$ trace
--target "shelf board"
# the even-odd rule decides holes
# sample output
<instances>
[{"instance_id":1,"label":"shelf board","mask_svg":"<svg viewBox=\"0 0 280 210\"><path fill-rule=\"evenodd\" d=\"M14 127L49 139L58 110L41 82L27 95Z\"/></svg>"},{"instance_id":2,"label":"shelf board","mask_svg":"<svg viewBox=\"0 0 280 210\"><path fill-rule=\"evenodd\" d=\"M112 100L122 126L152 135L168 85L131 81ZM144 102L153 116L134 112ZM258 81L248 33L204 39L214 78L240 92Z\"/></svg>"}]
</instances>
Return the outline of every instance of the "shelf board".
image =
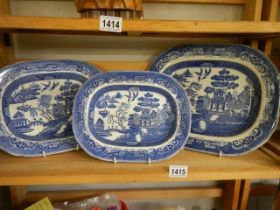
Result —
<instances>
[{"instance_id":1,"label":"shelf board","mask_svg":"<svg viewBox=\"0 0 280 210\"><path fill-rule=\"evenodd\" d=\"M142 0L143 3L175 3L198 4L213 4L230 5L244 5L246 2L246 0Z\"/></svg>"},{"instance_id":2,"label":"shelf board","mask_svg":"<svg viewBox=\"0 0 280 210\"><path fill-rule=\"evenodd\" d=\"M39 191L31 191L27 192L26 197L27 203L34 203L43 198L47 197L53 202L59 202L67 200L82 200L87 198L99 196L105 194L109 192L114 193L119 198L126 201L131 200L154 200L175 199L198 198L206 197L211 198L220 198L225 194L225 190L220 186L215 187L192 187L168 188L163 188L137 189L120 189L90 190L74 190L60 191L56 192L50 191L45 192ZM267 190L265 191L269 191L264 195L273 195L272 192L273 188ZM257 190L254 190L260 194Z\"/></svg>"},{"instance_id":3,"label":"shelf board","mask_svg":"<svg viewBox=\"0 0 280 210\"><path fill-rule=\"evenodd\" d=\"M274 135L275 138L270 139L265 145L266 148L268 149L280 158L280 131L278 130L277 130Z\"/></svg>"},{"instance_id":4,"label":"shelf board","mask_svg":"<svg viewBox=\"0 0 280 210\"><path fill-rule=\"evenodd\" d=\"M145 4L145 2L148 3L185 3L202 4L223 4L238 5L242 5L246 3L246 0L142 0Z\"/></svg>"},{"instance_id":5,"label":"shelf board","mask_svg":"<svg viewBox=\"0 0 280 210\"><path fill-rule=\"evenodd\" d=\"M260 22L256 21L194 21L160 20L123 20L123 34L135 36L145 35L162 34L180 35L191 34L206 34L239 35L253 35L251 34L260 35L280 35L280 21L264 21ZM64 18L56 17L37 17L15 16L0 16L0 30L4 31L15 32L59 33L68 34L96 34L119 35L118 33L99 32L99 19Z\"/></svg>"},{"instance_id":6,"label":"shelf board","mask_svg":"<svg viewBox=\"0 0 280 210\"><path fill-rule=\"evenodd\" d=\"M246 0L142 0L143 3L182 3L199 4L223 4L238 5L242 5L246 3ZM45 0L47 1L49 0Z\"/></svg>"},{"instance_id":7,"label":"shelf board","mask_svg":"<svg viewBox=\"0 0 280 210\"><path fill-rule=\"evenodd\" d=\"M26 185L49 184L77 184L100 183L132 183L139 182L143 183L158 182L174 182L191 181L214 180L253 179L267 179L280 177L280 163L279 159L274 159L266 153L260 150L256 150L245 155L234 157L222 157L191 151L184 150L179 152L176 156L168 160L150 164L140 163L114 163L98 160L89 156L84 151L76 151L53 155L45 157L31 158L15 157L0 151L0 163L1 167L0 174L0 185ZM168 177L168 171L169 165L188 165L189 169L189 173L187 178L173 179ZM273 136L278 139L279 135Z\"/></svg>"},{"instance_id":8,"label":"shelf board","mask_svg":"<svg viewBox=\"0 0 280 210\"><path fill-rule=\"evenodd\" d=\"M93 60L95 61L84 61L92 65L94 65L101 69L103 71L101 72L120 71L119 69L121 69L123 71L141 71L148 70L150 63L151 62L145 61L108 61L110 60L103 61L99 61ZM32 59L21 58L17 58L16 61L17 62L28 61L32 61ZM117 66L118 68L115 67ZM55 59L54 57L53 59Z\"/></svg>"}]
</instances>

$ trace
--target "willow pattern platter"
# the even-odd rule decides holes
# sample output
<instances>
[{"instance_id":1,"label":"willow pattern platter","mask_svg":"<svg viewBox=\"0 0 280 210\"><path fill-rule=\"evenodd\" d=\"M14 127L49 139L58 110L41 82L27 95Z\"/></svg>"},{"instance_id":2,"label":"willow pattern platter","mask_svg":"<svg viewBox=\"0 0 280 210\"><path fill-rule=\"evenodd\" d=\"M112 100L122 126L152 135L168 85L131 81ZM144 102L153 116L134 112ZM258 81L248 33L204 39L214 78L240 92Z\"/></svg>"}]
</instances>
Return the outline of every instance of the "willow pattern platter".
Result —
<instances>
[{"instance_id":1,"label":"willow pattern platter","mask_svg":"<svg viewBox=\"0 0 280 210\"><path fill-rule=\"evenodd\" d=\"M267 141L276 127L279 113L279 75L275 66L267 59L263 53L250 47L243 45L187 45L171 49L160 55L151 65L150 70L170 75L178 81L184 88L191 101L192 120L191 133L189 138L185 147L189 149L210 153L226 155L236 155L245 153L254 150L259 147Z\"/></svg>"},{"instance_id":2,"label":"willow pattern platter","mask_svg":"<svg viewBox=\"0 0 280 210\"><path fill-rule=\"evenodd\" d=\"M85 83L79 91L74 102L73 113L73 128L76 139L82 148L90 155L106 161L131 162L159 161L175 155L185 144L190 131L190 110L188 98L180 85L172 78L166 75L150 72L112 72L110 73L100 74Z\"/></svg>"},{"instance_id":3,"label":"willow pattern platter","mask_svg":"<svg viewBox=\"0 0 280 210\"><path fill-rule=\"evenodd\" d=\"M60 60L62 61L49 60L51 61L41 61L17 63L3 68L0 75L0 94L1 98L0 121L0 148L9 153L18 156L37 156L58 153L75 149L77 144L73 135L72 126L72 107L75 95L82 84L88 79L99 72L96 68L85 63L74 61Z\"/></svg>"}]
</instances>

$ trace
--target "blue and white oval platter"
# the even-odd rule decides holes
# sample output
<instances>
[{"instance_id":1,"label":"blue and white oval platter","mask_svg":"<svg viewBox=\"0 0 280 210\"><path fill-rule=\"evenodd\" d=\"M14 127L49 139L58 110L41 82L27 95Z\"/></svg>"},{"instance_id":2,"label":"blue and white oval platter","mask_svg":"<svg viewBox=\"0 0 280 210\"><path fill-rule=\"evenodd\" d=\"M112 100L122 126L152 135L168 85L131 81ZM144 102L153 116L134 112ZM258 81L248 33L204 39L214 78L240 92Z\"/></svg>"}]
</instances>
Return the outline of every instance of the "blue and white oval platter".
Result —
<instances>
[{"instance_id":1,"label":"blue and white oval platter","mask_svg":"<svg viewBox=\"0 0 280 210\"><path fill-rule=\"evenodd\" d=\"M276 68L265 56L262 52L245 45L187 45L170 49L159 56L150 67L150 71L160 72L171 76L181 83L190 99L192 115L192 125L190 137L187 142L186 148L193 150L216 154L227 155L237 155L249 152L261 146L269 139L276 127L279 114L279 74Z\"/></svg>"},{"instance_id":2,"label":"blue and white oval platter","mask_svg":"<svg viewBox=\"0 0 280 210\"><path fill-rule=\"evenodd\" d=\"M141 162L158 161L169 158L177 153L185 144L190 131L190 107L188 99L182 87L172 78L166 75L152 72L109 72L111 73L100 74L85 83L79 91L75 99L73 110L73 128L76 139L82 148L90 155L97 158L108 161L125 162Z\"/></svg>"},{"instance_id":3,"label":"blue and white oval platter","mask_svg":"<svg viewBox=\"0 0 280 210\"><path fill-rule=\"evenodd\" d=\"M28 157L46 155L63 152L75 149L77 147L77 143L74 137L72 129L72 107L75 96L81 85L87 80L99 72L96 68L85 63L76 61L60 60L51 60L47 61L38 61L17 63L6 67L1 70L0 77L0 94L1 98L0 121L0 148L9 153L18 156L23 156Z\"/></svg>"}]
</instances>

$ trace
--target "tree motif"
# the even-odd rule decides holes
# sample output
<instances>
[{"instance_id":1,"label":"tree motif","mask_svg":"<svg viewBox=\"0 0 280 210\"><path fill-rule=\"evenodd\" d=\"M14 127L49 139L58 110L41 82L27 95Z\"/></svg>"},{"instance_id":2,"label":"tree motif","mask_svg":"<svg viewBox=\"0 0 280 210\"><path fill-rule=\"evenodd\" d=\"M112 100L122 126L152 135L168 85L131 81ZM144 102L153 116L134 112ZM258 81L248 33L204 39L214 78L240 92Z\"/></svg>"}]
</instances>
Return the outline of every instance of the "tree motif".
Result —
<instances>
[{"instance_id":1,"label":"tree motif","mask_svg":"<svg viewBox=\"0 0 280 210\"><path fill-rule=\"evenodd\" d=\"M117 99L120 99L124 96L119 92L117 92L114 97Z\"/></svg>"},{"instance_id":2,"label":"tree motif","mask_svg":"<svg viewBox=\"0 0 280 210\"><path fill-rule=\"evenodd\" d=\"M215 75L211 77L212 80L211 85L216 88L229 89L234 89L238 87L240 85L234 81L240 78L238 76L230 75L230 71L229 71L225 69L221 69L223 70L219 71L219 75Z\"/></svg>"},{"instance_id":3,"label":"tree motif","mask_svg":"<svg viewBox=\"0 0 280 210\"><path fill-rule=\"evenodd\" d=\"M19 90L17 90L12 93L12 97L10 97L10 103L23 103L29 100L37 99L40 94L40 87L37 86L39 85L31 85L29 88L25 89L23 85Z\"/></svg>"},{"instance_id":4,"label":"tree motif","mask_svg":"<svg viewBox=\"0 0 280 210\"><path fill-rule=\"evenodd\" d=\"M130 87L128 91L128 95L125 96L128 98L128 102L133 101L138 97L140 89L139 87Z\"/></svg>"},{"instance_id":5,"label":"tree motif","mask_svg":"<svg viewBox=\"0 0 280 210\"><path fill-rule=\"evenodd\" d=\"M115 112L114 115L112 114L109 115L108 119L108 123L112 124L112 125L116 124L122 128L123 129L125 129L125 121L126 123L128 119L126 115L127 115L128 111L128 110L130 107L131 106L127 103L121 103L121 104Z\"/></svg>"},{"instance_id":6,"label":"tree motif","mask_svg":"<svg viewBox=\"0 0 280 210\"><path fill-rule=\"evenodd\" d=\"M105 111L107 107L108 109L110 98L110 96L106 95L100 98L99 99L96 104L96 107L100 109L105 109Z\"/></svg>"},{"instance_id":7,"label":"tree motif","mask_svg":"<svg viewBox=\"0 0 280 210\"><path fill-rule=\"evenodd\" d=\"M146 125L151 125L152 121L155 120L152 116L153 110L160 106L159 99L155 97L153 97L153 94L149 93L147 93L143 96L145 97L139 97L138 100L137 106L136 106L132 109L136 112L141 112L140 118L144 123Z\"/></svg>"},{"instance_id":8,"label":"tree motif","mask_svg":"<svg viewBox=\"0 0 280 210\"><path fill-rule=\"evenodd\" d=\"M204 90L204 92L208 95L214 92L214 88L212 87L206 87Z\"/></svg>"},{"instance_id":9,"label":"tree motif","mask_svg":"<svg viewBox=\"0 0 280 210\"><path fill-rule=\"evenodd\" d=\"M60 95L57 95L55 99L60 102L64 102L65 104L65 110L66 114L70 116L72 113L72 108L74 99L76 94L80 87L78 84L76 84L69 80L66 80L64 84L60 87L60 91L61 91Z\"/></svg>"},{"instance_id":10,"label":"tree motif","mask_svg":"<svg viewBox=\"0 0 280 210\"><path fill-rule=\"evenodd\" d=\"M200 72L195 72L198 76L198 81L202 80L207 78L210 73L211 73L212 69L210 68L206 69L208 68L200 68Z\"/></svg>"},{"instance_id":11,"label":"tree motif","mask_svg":"<svg viewBox=\"0 0 280 210\"><path fill-rule=\"evenodd\" d=\"M42 95L39 101L40 106L43 108L48 109L50 107L50 103L52 98L50 95Z\"/></svg>"},{"instance_id":12,"label":"tree motif","mask_svg":"<svg viewBox=\"0 0 280 210\"><path fill-rule=\"evenodd\" d=\"M137 100L139 101L138 104L140 107L155 108L159 106L160 105L159 103L159 99L152 96L154 95L150 93L147 93L143 96L145 97L141 97Z\"/></svg>"},{"instance_id":13,"label":"tree motif","mask_svg":"<svg viewBox=\"0 0 280 210\"><path fill-rule=\"evenodd\" d=\"M54 116L53 117L52 112L49 108L51 104L50 103L52 99L53 98L49 95L42 95L39 100L39 105L38 110L41 111L42 116L46 118L48 120L52 120Z\"/></svg>"},{"instance_id":14,"label":"tree motif","mask_svg":"<svg viewBox=\"0 0 280 210\"><path fill-rule=\"evenodd\" d=\"M53 109L52 107L53 113L53 114L55 117L56 118L62 118L66 117L65 108L65 106L61 103L55 103L57 104L53 104Z\"/></svg>"},{"instance_id":15,"label":"tree motif","mask_svg":"<svg viewBox=\"0 0 280 210\"><path fill-rule=\"evenodd\" d=\"M184 87L187 87L186 83L188 83L191 81L188 81L188 78L192 78L193 76L189 69L187 69L181 74L176 73L172 76Z\"/></svg>"}]
</instances>

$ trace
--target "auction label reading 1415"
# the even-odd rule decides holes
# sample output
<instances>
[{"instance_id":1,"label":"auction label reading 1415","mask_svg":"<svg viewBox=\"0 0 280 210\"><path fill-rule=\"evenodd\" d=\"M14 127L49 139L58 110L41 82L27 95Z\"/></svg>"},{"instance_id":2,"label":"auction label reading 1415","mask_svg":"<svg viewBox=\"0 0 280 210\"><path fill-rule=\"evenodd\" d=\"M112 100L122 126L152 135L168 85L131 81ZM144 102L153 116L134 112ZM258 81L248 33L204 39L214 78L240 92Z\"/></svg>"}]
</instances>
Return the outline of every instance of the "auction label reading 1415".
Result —
<instances>
[{"instance_id":1,"label":"auction label reading 1415","mask_svg":"<svg viewBox=\"0 0 280 210\"><path fill-rule=\"evenodd\" d=\"M172 178L182 178L187 177L188 171L188 166L184 165L170 165L169 168L169 177Z\"/></svg>"}]
</instances>

